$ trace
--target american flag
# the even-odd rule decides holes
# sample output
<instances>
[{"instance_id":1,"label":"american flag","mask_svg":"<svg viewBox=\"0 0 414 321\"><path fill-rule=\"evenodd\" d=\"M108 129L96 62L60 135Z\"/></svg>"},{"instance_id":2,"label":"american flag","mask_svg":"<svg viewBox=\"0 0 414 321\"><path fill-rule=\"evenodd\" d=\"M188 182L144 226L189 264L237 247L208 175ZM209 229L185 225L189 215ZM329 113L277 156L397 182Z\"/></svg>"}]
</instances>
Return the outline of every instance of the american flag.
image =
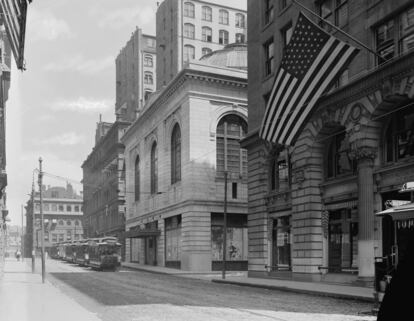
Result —
<instances>
[{"instance_id":1,"label":"american flag","mask_svg":"<svg viewBox=\"0 0 414 321\"><path fill-rule=\"evenodd\" d=\"M359 50L331 36L301 13L300 14L289 43L286 47L268 100L260 132L260 137L271 142L287 145L292 145L302 125L306 120L316 103L318 99L343 71L357 54Z\"/></svg>"}]
</instances>

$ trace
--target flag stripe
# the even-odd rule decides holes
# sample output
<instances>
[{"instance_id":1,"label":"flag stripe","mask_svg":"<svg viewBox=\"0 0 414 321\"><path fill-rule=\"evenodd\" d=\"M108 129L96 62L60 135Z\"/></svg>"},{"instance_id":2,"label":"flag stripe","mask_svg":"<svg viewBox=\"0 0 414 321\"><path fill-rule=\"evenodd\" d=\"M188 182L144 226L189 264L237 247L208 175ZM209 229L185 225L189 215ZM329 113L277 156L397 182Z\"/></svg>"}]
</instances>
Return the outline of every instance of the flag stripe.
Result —
<instances>
[{"instance_id":1,"label":"flag stripe","mask_svg":"<svg viewBox=\"0 0 414 321\"><path fill-rule=\"evenodd\" d=\"M272 133L274 130L274 128L277 124L276 120L278 119L279 115L281 109L279 107L284 105L288 96L287 92L288 93L290 93L294 92L296 85L297 81L298 80L290 75L286 76L289 77L289 81L287 85L283 88L283 94L274 104L274 108L276 108L276 114L270 120L269 118L270 130L268 133Z\"/></svg>"},{"instance_id":2,"label":"flag stripe","mask_svg":"<svg viewBox=\"0 0 414 321\"><path fill-rule=\"evenodd\" d=\"M337 40L333 44L331 48L324 54L323 58L313 73L305 87L304 92L299 93L299 102L296 101L294 102L296 107L289 116L283 123L280 123L279 129L282 130L275 134L276 137L282 139L286 136L287 130L291 125L293 121L302 109L305 104L308 103L308 98L313 96L312 94L325 73L327 69L331 68L334 60L340 52L344 45Z\"/></svg>"},{"instance_id":3,"label":"flag stripe","mask_svg":"<svg viewBox=\"0 0 414 321\"><path fill-rule=\"evenodd\" d=\"M275 99L274 98L275 94L280 95L281 93L279 89L280 83L280 82L284 82L282 81L287 79L285 78L281 78L287 73L281 68L280 68L275 82L274 83L272 91L268 101L266 110L266 114L272 114L276 111L273 109L277 107L275 105L271 106L271 111L268 110L269 103L274 101ZM263 121L265 124L264 130L262 131L262 135L266 136L270 125L269 121L266 121L267 118L264 118ZM277 97L276 102L278 99Z\"/></svg>"},{"instance_id":4,"label":"flag stripe","mask_svg":"<svg viewBox=\"0 0 414 321\"><path fill-rule=\"evenodd\" d=\"M304 122L307 117L312 109L314 104L316 103L319 97L323 92L329 85L333 80L340 70L345 65L354 58L358 51L348 45L344 53L339 55L340 60L334 64L334 69L325 77L321 78L325 80L321 85L318 92L316 92L313 98L308 105L305 112L300 114L300 118L295 122L293 122L294 127L291 130L289 135L285 141L286 144L291 144L298 132L300 128L300 124ZM318 86L315 87L318 88Z\"/></svg>"},{"instance_id":5,"label":"flag stripe","mask_svg":"<svg viewBox=\"0 0 414 321\"><path fill-rule=\"evenodd\" d=\"M312 88L311 85L315 80L316 74L319 72L326 62L326 58L335 48L338 41L331 37L325 45L323 49L316 59L314 63L301 82L299 86L295 91L295 95L286 108L283 106L279 106L283 114L281 119L276 120L277 124L277 129L272 133L271 137L272 137L271 141L275 142L280 132L284 126L284 124L287 120L289 115L293 112L295 107L303 105L307 100Z\"/></svg>"}]
</instances>

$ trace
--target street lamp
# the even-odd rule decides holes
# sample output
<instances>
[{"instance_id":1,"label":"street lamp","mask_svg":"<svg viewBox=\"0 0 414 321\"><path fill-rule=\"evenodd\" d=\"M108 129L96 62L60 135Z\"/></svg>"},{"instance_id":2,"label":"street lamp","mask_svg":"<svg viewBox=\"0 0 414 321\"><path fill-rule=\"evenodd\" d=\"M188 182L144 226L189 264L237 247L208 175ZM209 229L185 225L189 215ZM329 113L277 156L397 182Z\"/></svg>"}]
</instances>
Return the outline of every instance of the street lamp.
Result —
<instances>
[{"instance_id":1,"label":"street lamp","mask_svg":"<svg viewBox=\"0 0 414 321\"><path fill-rule=\"evenodd\" d=\"M40 205L41 225L41 248L42 248L41 252L42 272L42 283L45 283L45 257L44 236L44 223L43 208L42 187L42 179L43 175L42 168L42 159L40 156L39 161L39 169L38 180L40 196Z\"/></svg>"}]
</instances>

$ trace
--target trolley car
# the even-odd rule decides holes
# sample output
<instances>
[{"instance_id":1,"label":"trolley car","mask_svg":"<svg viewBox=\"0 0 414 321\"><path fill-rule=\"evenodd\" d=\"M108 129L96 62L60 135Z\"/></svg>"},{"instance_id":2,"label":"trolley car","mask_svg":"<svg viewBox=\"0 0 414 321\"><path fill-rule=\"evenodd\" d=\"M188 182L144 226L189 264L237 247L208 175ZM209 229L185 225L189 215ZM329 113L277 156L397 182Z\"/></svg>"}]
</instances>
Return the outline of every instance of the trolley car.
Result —
<instances>
[{"instance_id":1,"label":"trolley car","mask_svg":"<svg viewBox=\"0 0 414 321\"><path fill-rule=\"evenodd\" d=\"M118 270L121 264L121 245L116 237L103 237L99 238L93 238L69 242L60 242L56 243L52 246L53 254L52 258L59 259L100 270Z\"/></svg>"},{"instance_id":2,"label":"trolley car","mask_svg":"<svg viewBox=\"0 0 414 321\"><path fill-rule=\"evenodd\" d=\"M120 267L121 257L120 253L121 251L121 245L118 241L116 237L104 237L100 238L93 238L88 241L87 252L89 259L87 265L93 268L101 270L116 270Z\"/></svg>"},{"instance_id":3,"label":"trolley car","mask_svg":"<svg viewBox=\"0 0 414 321\"><path fill-rule=\"evenodd\" d=\"M76 253L74 263L78 264L82 266L87 266L89 260L88 249L88 240L80 240L80 241L76 243L75 248Z\"/></svg>"}]
</instances>

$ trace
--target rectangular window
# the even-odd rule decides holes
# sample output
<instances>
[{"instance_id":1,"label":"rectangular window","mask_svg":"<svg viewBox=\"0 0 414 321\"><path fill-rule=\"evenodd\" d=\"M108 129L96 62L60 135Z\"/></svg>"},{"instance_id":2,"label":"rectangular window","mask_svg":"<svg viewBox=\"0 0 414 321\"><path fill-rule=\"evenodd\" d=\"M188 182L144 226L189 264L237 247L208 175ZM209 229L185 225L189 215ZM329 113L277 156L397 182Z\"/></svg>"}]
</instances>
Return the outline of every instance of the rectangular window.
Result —
<instances>
[{"instance_id":1,"label":"rectangular window","mask_svg":"<svg viewBox=\"0 0 414 321\"><path fill-rule=\"evenodd\" d=\"M64 206L63 205L59 205L59 211L62 212L64 211Z\"/></svg>"},{"instance_id":2,"label":"rectangular window","mask_svg":"<svg viewBox=\"0 0 414 321\"><path fill-rule=\"evenodd\" d=\"M181 245L182 241L181 230L181 215L176 216L165 219L165 235L166 257L166 261L181 261Z\"/></svg>"},{"instance_id":3,"label":"rectangular window","mask_svg":"<svg viewBox=\"0 0 414 321\"><path fill-rule=\"evenodd\" d=\"M233 199L237 199L238 192L237 194L237 192L238 184L234 182L232 184L232 197Z\"/></svg>"},{"instance_id":4,"label":"rectangular window","mask_svg":"<svg viewBox=\"0 0 414 321\"><path fill-rule=\"evenodd\" d=\"M285 48L289 42L292 35L293 29L291 21L290 23L281 30L282 39L283 43L283 48Z\"/></svg>"},{"instance_id":5,"label":"rectangular window","mask_svg":"<svg viewBox=\"0 0 414 321\"><path fill-rule=\"evenodd\" d=\"M69 212L73 211L72 210L72 209L71 205L67 205L66 207L66 211Z\"/></svg>"},{"instance_id":6,"label":"rectangular window","mask_svg":"<svg viewBox=\"0 0 414 321\"><path fill-rule=\"evenodd\" d=\"M280 11L284 10L289 4L290 6L291 0L279 0L279 7Z\"/></svg>"},{"instance_id":7,"label":"rectangular window","mask_svg":"<svg viewBox=\"0 0 414 321\"><path fill-rule=\"evenodd\" d=\"M79 212L79 206L77 205L74 206L74 211L77 212Z\"/></svg>"},{"instance_id":8,"label":"rectangular window","mask_svg":"<svg viewBox=\"0 0 414 321\"><path fill-rule=\"evenodd\" d=\"M319 2L319 13L322 18L327 21L339 27L343 27L348 24L348 5L347 0L326 0ZM324 26L323 20L322 22L321 20L320 25Z\"/></svg>"},{"instance_id":9,"label":"rectangular window","mask_svg":"<svg viewBox=\"0 0 414 321\"><path fill-rule=\"evenodd\" d=\"M263 0L264 2L264 23L267 24L273 21L274 12L273 7L273 1L271 0Z\"/></svg>"},{"instance_id":10,"label":"rectangular window","mask_svg":"<svg viewBox=\"0 0 414 321\"><path fill-rule=\"evenodd\" d=\"M54 233L52 233L52 242L57 242L58 239L58 235Z\"/></svg>"},{"instance_id":11,"label":"rectangular window","mask_svg":"<svg viewBox=\"0 0 414 321\"><path fill-rule=\"evenodd\" d=\"M265 61L264 75L267 76L273 73L274 69L274 45L273 38L272 38L266 42L263 46L264 50L264 63Z\"/></svg>"}]
</instances>

